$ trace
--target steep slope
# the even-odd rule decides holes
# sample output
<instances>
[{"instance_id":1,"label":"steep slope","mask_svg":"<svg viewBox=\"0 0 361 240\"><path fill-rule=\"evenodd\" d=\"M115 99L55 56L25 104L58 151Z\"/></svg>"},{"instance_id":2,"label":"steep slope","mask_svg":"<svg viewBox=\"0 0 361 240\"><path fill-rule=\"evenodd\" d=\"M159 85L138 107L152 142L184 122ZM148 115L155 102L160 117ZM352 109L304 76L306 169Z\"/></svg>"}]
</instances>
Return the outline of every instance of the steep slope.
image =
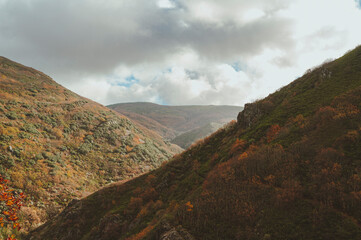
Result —
<instances>
[{"instance_id":1,"label":"steep slope","mask_svg":"<svg viewBox=\"0 0 361 240\"><path fill-rule=\"evenodd\" d=\"M133 121L138 123L143 126L156 132L168 140L184 148L190 145L188 144L179 145L179 141L172 141L178 136L197 129L198 134L187 134L188 138L193 137L192 139L188 139L187 143L191 143L198 139L206 136L214 132L209 126L210 123L224 124L236 118L236 116L242 109L242 107L232 106L200 106L196 105L190 106L167 106L144 102L140 102L136 103L121 103L108 106L110 108L128 117ZM200 128L203 128L203 135L199 136ZM206 133L205 129L209 129Z\"/></svg>"},{"instance_id":2,"label":"steep slope","mask_svg":"<svg viewBox=\"0 0 361 240\"><path fill-rule=\"evenodd\" d=\"M73 198L83 196L112 181L124 179L143 173L158 166L179 150L163 142L161 137L149 132L138 128L127 118L87 99L83 98L64 88L43 73L11 61L0 56L0 174L10 179L13 187L25 191L28 196L28 207L23 208L26 213L31 215L31 224L37 224L48 215L53 215L60 208Z\"/></svg>"},{"instance_id":3,"label":"steep slope","mask_svg":"<svg viewBox=\"0 0 361 240\"><path fill-rule=\"evenodd\" d=\"M200 239L361 239L361 46L341 58L317 68L275 93L262 100L246 105L244 110L239 114L237 123L233 122L183 153L161 168L123 184L114 184L70 205L58 216L31 233L32 239Z\"/></svg>"}]
</instances>

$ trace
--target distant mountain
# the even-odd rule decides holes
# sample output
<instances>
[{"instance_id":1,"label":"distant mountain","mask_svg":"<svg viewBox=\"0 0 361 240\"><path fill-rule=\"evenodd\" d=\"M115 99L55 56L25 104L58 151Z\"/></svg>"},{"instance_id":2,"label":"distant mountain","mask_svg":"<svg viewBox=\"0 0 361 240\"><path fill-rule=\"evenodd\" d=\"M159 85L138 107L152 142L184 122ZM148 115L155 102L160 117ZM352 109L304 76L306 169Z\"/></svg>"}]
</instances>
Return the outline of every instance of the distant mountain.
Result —
<instances>
[{"instance_id":1,"label":"distant mountain","mask_svg":"<svg viewBox=\"0 0 361 240\"><path fill-rule=\"evenodd\" d=\"M203 126L189 131L181 134L174 138L171 142L178 145L184 148L188 148L190 146L196 141L202 139L207 136L216 131L220 128L225 124L215 123L211 122Z\"/></svg>"},{"instance_id":2,"label":"distant mountain","mask_svg":"<svg viewBox=\"0 0 361 240\"><path fill-rule=\"evenodd\" d=\"M136 103L123 103L106 106L128 117L133 121L151 130L155 131L166 139L186 149L193 142L210 134L216 130L214 127L210 127L209 123L213 123L213 126L219 125L220 126L232 120L236 119L237 114L242 110L242 107L234 106L216 106L212 105L204 106L197 105L189 106L167 106L144 102L140 102ZM189 132L184 136L175 140L175 138L187 132ZM189 133L196 130L197 133Z\"/></svg>"},{"instance_id":3,"label":"distant mountain","mask_svg":"<svg viewBox=\"0 0 361 240\"><path fill-rule=\"evenodd\" d=\"M28 225L36 225L48 216L52 216L60 208L68 203L71 199L86 195L110 182L129 178L141 174L157 167L175 153L180 151L179 147L164 142L160 136L144 128L137 127L126 117L88 99L81 97L59 85L46 75L36 70L0 57L0 174L11 180L13 187L23 190L28 196L28 206L23 208L25 214L31 214Z\"/></svg>"},{"instance_id":4,"label":"distant mountain","mask_svg":"<svg viewBox=\"0 0 361 240\"><path fill-rule=\"evenodd\" d=\"M32 239L99 239L161 239L256 239L361 239L361 56L361 46L340 58L318 67L264 99L245 106L244 110L239 114L237 123L232 123L176 157L163 167L123 184L115 184L99 191L77 202L73 202L59 215L32 233Z\"/></svg>"}]
</instances>

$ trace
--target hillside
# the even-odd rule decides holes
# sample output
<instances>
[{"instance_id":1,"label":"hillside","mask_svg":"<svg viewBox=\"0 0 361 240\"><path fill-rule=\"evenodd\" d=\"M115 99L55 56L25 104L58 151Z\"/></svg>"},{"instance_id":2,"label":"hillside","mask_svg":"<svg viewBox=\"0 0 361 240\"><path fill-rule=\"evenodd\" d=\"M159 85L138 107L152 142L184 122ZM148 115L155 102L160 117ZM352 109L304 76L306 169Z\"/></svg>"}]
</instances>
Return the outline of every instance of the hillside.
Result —
<instances>
[{"instance_id":1,"label":"hillside","mask_svg":"<svg viewBox=\"0 0 361 240\"><path fill-rule=\"evenodd\" d=\"M31 233L31 239L126 239L130 240L141 239L323 239L361 239L361 46L340 58L316 68L295 81L264 99L251 104L246 104L245 109L239 114L237 122L233 122L183 153L175 157L165 166L123 184L114 184L95 193L79 201L74 201L59 215Z\"/></svg>"},{"instance_id":2,"label":"hillside","mask_svg":"<svg viewBox=\"0 0 361 240\"><path fill-rule=\"evenodd\" d=\"M84 196L110 182L125 179L141 174L157 167L180 149L165 143L160 136L135 126L132 122L125 117L101 105L79 96L61 86L44 74L31 68L26 67L0 56L0 174L11 180L12 186L16 189L23 190L28 196L27 206L23 208L29 225L36 225L48 216L52 216L72 199Z\"/></svg>"},{"instance_id":3,"label":"hillside","mask_svg":"<svg viewBox=\"0 0 361 240\"><path fill-rule=\"evenodd\" d=\"M221 126L230 121L236 119L237 114L242 110L242 107L232 106L216 106L212 105L206 106L197 105L187 106L167 106L144 102L140 102L136 103L123 103L106 106L126 116L133 121L143 126L156 132L167 140L178 145L183 148L187 148L193 142L214 132L214 128L209 127L212 122L214 126L218 124ZM198 133L188 134L193 130ZM175 139L176 137L181 137L176 140Z\"/></svg>"},{"instance_id":4,"label":"hillside","mask_svg":"<svg viewBox=\"0 0 361 240\"><path fill-rule=\"evenodd\" d=\"M216 131L224 125L225 124L216 123L212 122L200 127L196 128L181 134L174 138L171 142L178 145L185 149L192 145L192 143L205 137Z\"/></svg>"}]
</instances>

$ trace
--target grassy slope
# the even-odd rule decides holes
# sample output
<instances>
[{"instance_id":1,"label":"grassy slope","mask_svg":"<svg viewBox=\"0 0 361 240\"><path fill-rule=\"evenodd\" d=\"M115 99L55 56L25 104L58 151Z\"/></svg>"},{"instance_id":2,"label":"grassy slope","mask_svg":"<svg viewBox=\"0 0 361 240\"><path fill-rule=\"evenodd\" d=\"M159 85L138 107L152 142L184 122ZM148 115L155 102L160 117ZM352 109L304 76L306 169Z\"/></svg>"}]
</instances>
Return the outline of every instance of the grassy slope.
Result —
<instances>
[{"instance_id":1,"label":"grassy slope","mask_svg":"<svg viewBox=\"0 0 361 240\"><path fill-rule=\"evenodd\" d=\"M35 225L45 218L47 214L52 215L74 197L81 197L109 182L135 176L158 166L175 152L180 150L164 142L160 136L145 129L140 129L125 117L100 105L88 99L83 98L64 88L43 73L0 57L0 174L11 179L12 186L26 192L28 196L28 206L24 208L25 214L30 214L29 225Z\"/></svg>"},{"instance_id":2,"label":"grassy slope","mask_svg":"<svg viewBox=\"0 0 361 240\"><path fill-rule=\"evenodd\" d=\"M361 104L361 46L343 57L316 69L265 99L252 104L259 113L250 127L245 128L241 117L238 124L231 124L175 158L166 165L150 173L123 184L114 185L95 193L68 207L58 216L32 233L35 239L161 239L171 232L175 235L184 236L191 234L197 239L361 239Z\"/></svg>"}]
</instances>

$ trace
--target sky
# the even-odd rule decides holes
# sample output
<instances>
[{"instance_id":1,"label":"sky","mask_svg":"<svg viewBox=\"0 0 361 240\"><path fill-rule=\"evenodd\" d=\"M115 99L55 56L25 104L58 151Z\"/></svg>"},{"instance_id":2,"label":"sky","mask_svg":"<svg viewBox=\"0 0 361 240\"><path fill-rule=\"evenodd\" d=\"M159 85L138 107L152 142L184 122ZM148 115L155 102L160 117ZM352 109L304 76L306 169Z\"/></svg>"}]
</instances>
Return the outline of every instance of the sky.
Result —
<instances>
[{"instance_id":1,"label":"sky","mask_svg":"<svg viewBox=\"0 0 361 240\"><path fill-rule=\"evenodd\" d=\"M361 44L361 4L359 0L180 0L18 0L0 0L0 55L42 71L62 85L79 94L105 105L123 102L135 102L144 101L170 105L242 105L264 97L301 76L308 70L328 60L340 57L347 51Z\"/></svg>"}]
</instances>

